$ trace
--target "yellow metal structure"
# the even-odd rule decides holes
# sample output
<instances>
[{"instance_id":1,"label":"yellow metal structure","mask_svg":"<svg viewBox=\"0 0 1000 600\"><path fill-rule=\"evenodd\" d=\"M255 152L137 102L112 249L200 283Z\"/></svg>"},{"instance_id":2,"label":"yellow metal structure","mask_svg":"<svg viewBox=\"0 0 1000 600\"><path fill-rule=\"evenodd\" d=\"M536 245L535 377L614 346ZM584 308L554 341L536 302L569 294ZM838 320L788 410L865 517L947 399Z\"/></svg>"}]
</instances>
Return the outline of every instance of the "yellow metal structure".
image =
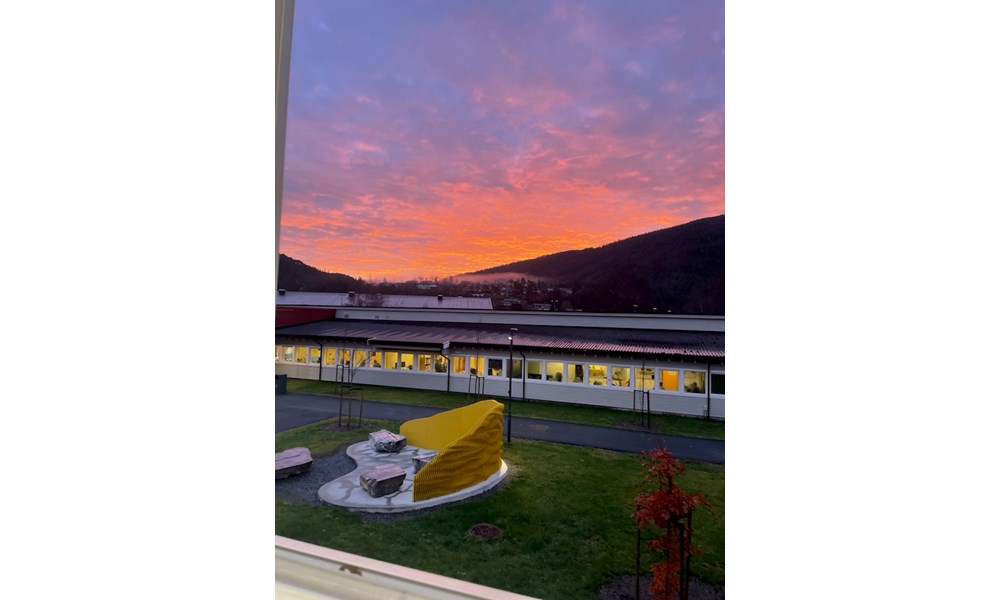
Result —
<instances>
[{"instance_id":1,"label":"yellow metal structure","mask_svg":"<svg viewBox=\"0 0 1000 600\"><path fill-rule=\"evenodd\" d=\"M402 424L399 432L407 438L407 443L419 447L438 451L438 455L414 475L413 500L418 501L453 493L486 480L501 467L503 405L495 400L484 400L471 405L443 412L430 417L411 420Z\"/></svg>"}]
</instances>

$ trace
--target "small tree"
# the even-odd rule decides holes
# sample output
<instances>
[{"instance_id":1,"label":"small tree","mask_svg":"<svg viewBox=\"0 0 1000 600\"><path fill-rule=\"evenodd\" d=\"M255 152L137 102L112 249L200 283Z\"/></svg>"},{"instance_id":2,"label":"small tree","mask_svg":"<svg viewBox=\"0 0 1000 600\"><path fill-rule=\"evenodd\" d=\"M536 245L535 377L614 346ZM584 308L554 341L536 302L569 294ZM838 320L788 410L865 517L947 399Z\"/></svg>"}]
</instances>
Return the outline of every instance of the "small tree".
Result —
<instances>
[{"instance_id":1,"label":"small tree","mask_svg":"<svg viewBox=\"0 0 1000 600\"><path fill-rule=\"evenodd\" d=\"M687 599L689 558L693 549L691 542L691 517L693 509L698 506L710 506L700 493L688 494L674 482L675 477L686 469L665 447L643 453L646 458L643 463L646 474L639 485L640 489L648 489L650 485L656 485L652 491L641 492L634 498L637 529L653 525L663 534L647 543L650 550L663 556L663 560L652 565L652 580L650 591L657 600Z\"/></svg>"}]
</instances>

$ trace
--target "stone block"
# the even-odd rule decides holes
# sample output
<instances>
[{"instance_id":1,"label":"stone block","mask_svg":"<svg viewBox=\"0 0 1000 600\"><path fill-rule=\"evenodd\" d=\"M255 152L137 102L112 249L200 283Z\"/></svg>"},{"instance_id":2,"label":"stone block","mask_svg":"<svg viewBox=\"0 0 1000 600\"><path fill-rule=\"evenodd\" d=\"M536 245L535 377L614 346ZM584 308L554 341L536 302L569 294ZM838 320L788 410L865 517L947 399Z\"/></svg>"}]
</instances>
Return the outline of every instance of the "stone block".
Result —
<instances>
[{"instance_id":1,"label":"stone block","mask_svg":"<svg viewBox=\"0 0 1000 600\"><path fill-rule=\"evenodd\" d=\"M437 456L437 452L422 452L414 455L412 459L414 471L414 475L418 472L432 460Z\"/></svg>"},{"instance_id":2,"label":"stone block","mask_svg":"<svg viewBox=\"0 0 1000 600\"><path fill-rule=\"evenodd\" d=\"M406 475L405 471L397 465L382 465L360 475L360 486L373 497L380 497L397 492L401 487Z\"/></svg>"},{"instance_id":3,"label":"stone block","mask_svg":"<svg viewBox=\"0 0 1000 600\"><path fill-rule=\"evenodd\" d=\"M310 451L304 447L297 447L275 454L275 479L284 478L309 471L313 462Z\"/></svg>"},{"instance_id":4,"label":"stone block","mask_svg":"<svg viewBox=\"0 0 1000 600\"><path fill-rule=\"evenodd\" d=\"M406 437L401 435L395 434L384 429L369 434L369 439L375 451L379 452L396 453L401 451L406 445Z\"/></svg>"}]
</instances>

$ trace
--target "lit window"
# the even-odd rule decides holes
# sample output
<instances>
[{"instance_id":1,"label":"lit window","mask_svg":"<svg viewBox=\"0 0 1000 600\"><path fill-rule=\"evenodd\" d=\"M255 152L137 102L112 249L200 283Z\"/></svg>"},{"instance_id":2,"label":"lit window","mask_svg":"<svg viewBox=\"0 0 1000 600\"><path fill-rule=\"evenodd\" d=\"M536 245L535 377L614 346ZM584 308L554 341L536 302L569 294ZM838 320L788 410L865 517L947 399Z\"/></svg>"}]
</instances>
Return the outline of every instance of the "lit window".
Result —
<instances>
[{"instance_id":1,"label":"lit window","mask_svg":"<svg viewBox=\"0 0 1000 600\"><path fill-rule=\"evenodd\" d=\"M337 364L336 356L337 350L327 348L324 352L324 364L329 365L333 365Z\"/></svg>"},{"instance_id":2,"label":"lit window","mask_svg":"<svg viewBox=\"0 0 1000 600\"><path fill-rule=\"evenodd\" d=\"M589 370L588 383L591 385L607 385L607 365L601 365L589 364Z\"/></svg>"},{"instance_id":3,"label":"lit window","mask_svg":"<svg viewBox=\"0 0 1000 600\"><path fill-rule=\"evenodd\" d=\"M630 387L630 378L629 378L631 369L628 367L620 367L614 366L612 369L612 385L620 387Z\"/></svg>"},{"instance_id":4,"label":"lit window","mask_svg":"<svg viewBox=\"0 0 1000 600\"><path fill-rule=\"evenodd\" d=\"M542 361L537 361L529 360L527 364L527 375L528 379L542 379Z\"/></svg>"},{"instance_id":5,"label":"lit window","mask_svg":"<svg viewBox=\"0 0 1000 600\"><path fill-rule=\"evenodd\" d=\"M563 375L564 363L560 362L546 362L546 380L550 381L563 382Z\"/></svg>"},{"instance_id":6,"label":"lit window","mask_svg":"<svg viewBox=\"0 0 1000 600\"><path fill-rule=\"evenodd\" d=\"M275 347L275 359L276 363L279 359L281 354L281 347L277 345Z\"/></svg>"},{"instance_id":7,"label":"lit window","mask_svg":"<svg viewBox=\"0 0 1000 600\"><path fill-rule=\"evenodd\" d=\"M300 346L295 348L295 363L306 363L306 359L308 347Z\"/></svg>"},{"instance_id":8,"label":"lit window","mask_svg":"<svg viewBox=\"0 0 1000 600\"><path fill-rule=\"evenodd\" d=\"M457 374L461 374L466 372L467 366L467 357L463 356L453 356L451 359L452 368L452 372Z\"/></svg>"},{"instance_id":9,"label":"lit window","mask_svg":"<svg viewBox=\"0 0 1000 600\"><path fill-rule=\"evenodd\" d=\"M379 351L371 351L369 359L369 366L372 368L381 368L383 365L383 353Z\"/></svg>"},{"instance_id":10,"label":"lit window","mask_svg":"<svg viewBox=\"0 0 1000 600\"><path fill-rule=\"evenodd\" d=\"M414 359L414 355L410 353L403 353L400 356L401 365L400 363L400 369L405 370L413 370Z\"/></svg>"},{"instance_id":11,"label":"lit window","mask_svg":"<svg viewBox=\"0 0 1000 600\"><path fill-rule=\"evenodd\" d=\"M577 383L585 383L585 371L584 364L578 363L568 363L568 377L570 382Z\"/></svg>"},{"instance_id":12,"label":"lit window","mask_svg":"<svg viewBox=\"0 0 1000 600\"><path fill-rule=\"evenodd\" d=\"M417 356L417 369L420 371L431 371L431 355L421 354Z\"/></svg>"},{"instance_id":13,"label":"lit window","mask_svg":"<svg viewBox=\"0 0 1000 600\"><path fill-rule=\"evenodd\" d=\"M503 376L502 366L503 362L501 359L496 359L492 358L488 360L488 374L491 376Z\"/></svg>"},{"instance_id":14,"label":"lit window","mask_svg":"<svg viewBox=\"0 0 1000 600\"><path fill-rule=\"evenodd\" d=\"M660 370L660 389L672 391L678 391L678 371L670 370Z\"/></svg>"},{"instance_id":15,"label":"lit window","mask_svg":"<svg viewBox=\"0 0 1000 600\"><path fill-rule=\"evenodd\" d=\"M367 352L363 350L354 350L353 355L353 366L356 368L367 367Z\"/></svg>"},{"instance_id":16,"label":"lit window","mask_svg":"<svg viewBox=\"0 0 1000 600\"><path fill-rule=\"evenodd\" d=\"M635 368L635 372L636 388L644 390L648 390L654 388L654 370L646 368Z\"/></svg>"},{"instance_id":17,"label":"lit window","mask_svg":"<svg viewBox=\"0 0 1000 600\"><path fill-rule=\"evenodd\" d=\"M283 346L283 362L293 362L294 358L294 346Z\"/></svg>"},{"instance_id":18,"label":"lit window","mask_svg":"<svg viewBox=\"0 0 1000 600\"><path fill-rule=\"evenodd\" d=\"M438 373L446 373L447 369L448 361L444 356L440 355L434 355L434 371Z\"/></svg>"},{"instance_id":19,"label":"lit window","mask_svg":"<svg viewBox=\"0 0 1000 600\"><path fill-rule=\"evenodd\" d=\"M394 351L386 351L384 354L384 361L383 366L387 369L398 369L398 357L399 353Z\"/></svg>"},{"instance_id":20,"label":"lit window","mask_svg":"<svg viewBox=\"0 0 1000 600\"><path fill-rule=\"evenodd\" d=\"M705 393L705 372L689 371L684 371L684 391L691 393Z\"/></svg>"},{"instance_id":21,"label":"lit window","mask_svg":"<svg viewBox=\"0 0 1000 600\"><path fill-rule=\"evenodd\" d=\"M319 364L321 356L320 348L310 348L309 350L310 364Z\"/></svg>"},{"instance_id":22,"label":"lit window","mask_svg":"<svg viewBox=\"0 0 1000 600\"><path fill-rule=\"evenodd\" d=\"M724 374L714 374L714 372L711 376L711 393L714 395L725 395L724 386L724 382L725 378Z\"/></svg>"},{"instance_id":23,"label":"lit window","mask_svg":"<svg viewBox=\"0 0 1000 600\"><path fill-rule=\"evenodd\" d=\"M342 365L349 366L351 363L351 351L346 349L339 349L338 352L338 363Z\"/></svg>"},{"instance_id":24,"label":"lit window","mask_svg":"<svg viewBox=\"0 0 1000 600\"><path fill-rule=\"evenodd\" d=\"M485 373L485 359L481 357L470 357L469 362L470 370L470 374L479 376L483 376Z\"/></svg>"}]
</instances>

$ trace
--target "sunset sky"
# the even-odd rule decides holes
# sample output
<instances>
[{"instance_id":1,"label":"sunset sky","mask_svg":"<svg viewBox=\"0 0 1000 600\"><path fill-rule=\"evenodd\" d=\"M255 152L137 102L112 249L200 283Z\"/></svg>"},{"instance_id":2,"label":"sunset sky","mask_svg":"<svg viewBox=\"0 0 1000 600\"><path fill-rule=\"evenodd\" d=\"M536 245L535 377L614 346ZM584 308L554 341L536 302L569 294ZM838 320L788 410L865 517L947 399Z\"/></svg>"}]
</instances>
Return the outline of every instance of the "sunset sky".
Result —
<instances>
[{"instance_id":1,"label":"sunset sky","mask_svg":"<svg viewBox=\"0 0 1000 600\"><path fill-rule=\"evenodd\" d=\"M391 1L296 0L293 34L280 251L320 269L376 280L444 277L565 250L598 246L638 234L724 213L724 3L720 0L691 2L651 1Z\"/></svg>"}]
</instances>

